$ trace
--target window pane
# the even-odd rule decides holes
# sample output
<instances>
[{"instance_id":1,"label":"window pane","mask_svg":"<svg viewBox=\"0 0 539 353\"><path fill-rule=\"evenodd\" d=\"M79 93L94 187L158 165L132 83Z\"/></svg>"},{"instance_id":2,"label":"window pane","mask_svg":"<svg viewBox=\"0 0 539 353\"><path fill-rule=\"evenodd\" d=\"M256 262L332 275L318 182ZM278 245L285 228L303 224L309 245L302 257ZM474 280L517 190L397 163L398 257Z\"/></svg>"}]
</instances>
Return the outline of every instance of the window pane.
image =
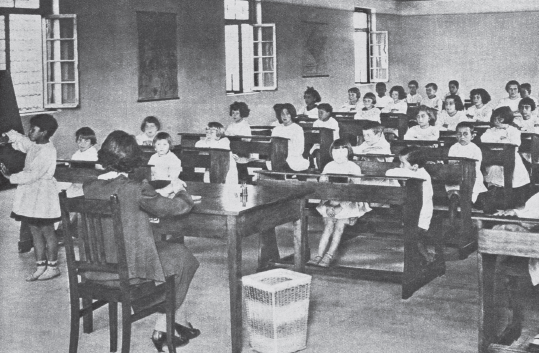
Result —
<instances>
[{"instance_id":1,"label":"window pane","mask_svg":"<svg viewBox=\"0 0 539 353\"><path fill-rule=\"evenodd\" d=\"M354 28L359 29L368 29L368 14L364 12L354 12L353 16Z\"/></svg>"},{"instance_id":2,"label":"window pane","mask_svg":"<svg viewBox=\"0 0 539 353\"><path fill-rule=\"evenodd\" d=\"M270 87L274 85L274 74L272 73L264 73L264 87Z\"/></svg>"},{"instance_id":3,"label":"window pane","mask_svg":"<svg viewBox=\"0 0 539 353\"><path fill-rule=\"evenodd\" d=\"M61 65L62 70L62 74L61 76L62 82L69 81L74 81L75 79L75 64L71 62L62 62Z\"/></svg>"},{"instance_id":4,"label":"window pane","mask_svg":"<svg viewBox=\"0 0 539 353\"><path fill-rule=\"evenodd\" d=\"M6 70L6 52L5 27L5 18L4 16L0 16L0 70Z\"/></svg>"},{"instance_id":5,"label":"window pane","mask_svg":"<svg viewBox=\"0 0 539 353\"><path fill-rule=\"evenodd\" d=\"M367 32L355 32L354 35L355 66L355 82L368 82L368 61Z\"/></svg>"},{"instance_id":6,"label":"window pane","mask_svg":"<svg viewBox=\"0 0 539 353\"><path fill-rule=\"evenodd\" d=\"M260 71L259 67L259 63L260 59L256 58L254 60L254 71Z\"/></svg>"},{"instance_id":7,"label":"window pane","mask_svg":"<svg viewBox=\"0 0 539 353\"><path fill-rule=\"evenodd\" d=\"M67 38L74 38L74 24L73 26L74 19L68 18L66 19L59 19L60 33L60 38L64 39Z\"/></svg>"},{"instance_id":8,"label":"window pane","mask_svg":"<svg viewBox=\"0 0 539 353\"><path fill-rule=\"evenodd\" d=\"M273 58L263 58L263 71L272 71L274 70L273 65Z\"/></svg>"},{"instance_id":9,"label":"window pane","mask_svg":"<svg viewBox=\"0 0 539 353\"><path fill-rule=\"evenodd\" d=\"M62 87L62 103L77 103L76 87L74 83L72 84L63 84Z\"/></svg>"},{"instance_id":10,"label":"window pane","mask_svg":"<svg viewBox=\"0 0 539 353\"><path fill-rule=\"evenodd\" d=\"M56 74L56 67L60 64L58 63L48 63L47 66L47 82L54 82L54 78Z\"/></svg>"},{"instance_id":11,"label":"window pane","mask_svg":"<svg viewBox=\"0 0 539 353\"><path fill-rule=\"evenodd\" d=\"M259 87L260 85L260 74L256 73L254 75L254 85L255 87Z\"/></svg>"},{"instance_id":12,"label":"window pane","mask_svg":"<svg viewBox=\"0 0 539 353\"><path fill-rule=\"evenodd\" d=\"M61 60L74 60L74 42L70 40L67 41L65 40L61 41L60 40L61 52Z\"/></svg>"},{"instance_id":13,"label":"window pane","mask_svg":"<svg viewBox=\"0 0 539 353\"><path fill-rule=\"evenodd\" d=\"M265 56L273 56L273 43L271 42L269 43L262 43L263 49L263 51L262 55Z\"/></svg>"},{"instance_id":14,"label":"window pane","mask_svg":"<svg viewBox=\"0 0 539 353\"><path fill-rule=\"evenodd\" d=\"M225 19L248 20L249 18L249 1L241 0L225 0Z\"/></svg>"},{"instance_id":15,"label":"window pane","mask_svg":"<svg viewBox=\"0 0 539 353\"><path fill-rule=\"evenodd\" d=\"M271 27L263 27L262 30L262 41L273 41L273 28Z\"/></svg>"},{"instance_id":16,"label":"window pane","mask_svg":"<svg viewBox=\"0 0 539 353\"><path fill-rule=\"evenodd\" d=\"M253 54L254 56L258 56L259 54L258 47L259 49L259 43L254 43L253 48ZM256 33L256 29L254 32Z\"/></svg>"}]
</instances>

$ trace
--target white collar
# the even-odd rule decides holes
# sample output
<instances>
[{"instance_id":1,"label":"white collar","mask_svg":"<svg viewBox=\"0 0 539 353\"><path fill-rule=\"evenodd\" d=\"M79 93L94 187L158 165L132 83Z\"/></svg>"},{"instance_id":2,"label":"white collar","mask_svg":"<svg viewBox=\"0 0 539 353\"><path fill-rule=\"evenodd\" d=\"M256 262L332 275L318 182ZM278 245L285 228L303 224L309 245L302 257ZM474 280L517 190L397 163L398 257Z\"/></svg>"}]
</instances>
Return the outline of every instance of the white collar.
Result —
<instances>
[{"instance_id":1,"label":"white collar","mask_svg":"<svg viewBox=\"0 0 539 353\"><path fill-rule=\"evenodd\" d=\"M98 180L109 180L114 179L121 175L128 177L127 173L121 173L114 171L110 171L110 172L102 174L98 176Z\"/></svg>"}]
</instances>

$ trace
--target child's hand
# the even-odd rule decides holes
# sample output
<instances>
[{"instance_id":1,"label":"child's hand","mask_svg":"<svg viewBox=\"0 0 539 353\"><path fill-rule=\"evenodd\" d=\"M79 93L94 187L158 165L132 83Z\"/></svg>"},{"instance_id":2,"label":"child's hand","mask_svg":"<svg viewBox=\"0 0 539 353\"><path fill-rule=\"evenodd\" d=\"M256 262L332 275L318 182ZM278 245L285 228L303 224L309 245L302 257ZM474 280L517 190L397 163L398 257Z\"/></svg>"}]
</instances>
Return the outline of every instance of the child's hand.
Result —
<instances>
[{"instance_id":1,"label":"child's hand","mask_svg":"<svg viewBox=\"0 0 539 353\"><path fill-rule=\"evenodd\" d=\"M329 178L325 175L321 175L319 178L319 182L328 182L329 180Z\"/></svg>"},{"instance_id":2,"label":"child's hand","mask_svg":"<svg viewBox=\"0 0 539 353\"><path fill-rule=\"evenodd\" d=\"M6 166L2 163L0 163L0 173L7 179L9 179L11 175L8 170Z\"/></svg>"},{"instance_id":3,"label":"child's hand","mask_svg":"<svg viewBox=\"0 0 539 353\"><path fill-rule=\"evenodd\" d=\"M328 217L333 217L331 218L335 217L335 208L330 206L326 206L326 213Z\"/></svg>"},{"instance_id":4,"label":"child's hand","mask_svg":"<svg viewBox=\"0 0 539 353\"><path fill-rule=\"evenodd\" d=\"M172 189L174 193L178 193L180 191L184 191L186 187L186 183L182 180L178 178L174 178L176 179L172 179L171 182Z\"/></svg>"},{"instance_id":5,"label":"child's hand","mask_svg":"<svg viewBox=\"0 0 539 353\"><path fill-rule=\"evenodd\" d=\"M494 214L494 216L517 216L516 211L513 209L509 209L511 210L505 210L499 211Z\"/></svg>"}]
</instances>

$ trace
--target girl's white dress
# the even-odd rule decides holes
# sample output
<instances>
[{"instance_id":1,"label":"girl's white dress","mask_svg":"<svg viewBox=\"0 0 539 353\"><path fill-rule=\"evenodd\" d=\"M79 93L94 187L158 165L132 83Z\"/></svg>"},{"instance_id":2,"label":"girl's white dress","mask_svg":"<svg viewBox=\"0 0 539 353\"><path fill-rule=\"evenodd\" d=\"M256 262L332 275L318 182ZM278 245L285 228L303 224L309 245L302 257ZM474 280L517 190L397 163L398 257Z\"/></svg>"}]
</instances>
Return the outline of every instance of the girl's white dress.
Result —
<instances>
[{"instance_id":1,"label":"girl's white dress","mask_svg":"<svg viewBox=\"0 0 539 353\"><path fill-rule=\"evenodd\" d=\"M416 94L412 96L411 94L407 94L406 102L409 104L414 104L421 103L422 99L422 97L420 94L416 93Z\"/></svg>"},{"instance_id":2,"label":"girl's white dress","mask_svg":"<svg viewBox=\"0 0 539 353\"><path fill-rule=\"evenodd\" d=\"M165 155L161 156L157 153L153 154L148 161L148 165L151 165L151 180L171 180L175 178L178 178L182 170L181 160L172 152L168 151Z\"/></svg>"},{"instance_id":3,"label":"girl's white dress","mask_svg":"<svg viewBox=\"0 0 539 353\"><path fill-rule=\"evenodd\" d=\"M56 166L57 152L55 146L50 142L43 144L37 144L33 142L27 137L15 131L11 131L7 133L14 149L26 153L25 164L21 172L12 174L9 179L12 184L18 184L15 194L13 204L13 213L21 216L47 219L61 217L57 183L54 177Z\"/></svg>"},{"instance_id":4,"label":"girl's white dress","mask_svg":"<svg viewBox=\"0 0 539 353\"><path fill-rule=\"evenodd\" d=\"M384 113L392 113L390 112L397 113L402 114L406 114L408 108L407 104L405 100L400 100L395 103L393 100L387 104L382 110L381 112ZM397 110L395 112L392 110Z\"/></svg>"},{"instance_id":5,"label":"girl's white dress","mask_svg":"<svg viewBox=\"0 0 539 353\"><path fill-rule=\"evenodd\" d=\"M513 111L518 111L518 107L519 103L522 98L518 97L514 99L512 99L508 97L501 99L496 107L496 109L504 106L508 106Z\"/></svg>"},{"instance_id":6,"label":"girl's white dress","mask_svg":"<svg viewBox=\"0 0 539 353\"><path fill-rule=\"evenodd\" d=\"M87 161L97 161L98 159L98 152L95 146L91 146L86 150L82 152L78 150L73 154L71 158L72 160Z\"/></svg>"},{"instance_id":7,"label":"girl's white dress","mask_svg":"<svg viewBox=\"0 0 539 353\"><path fill-rule=\"evenodd\" d=\"M357 112L361 111L364 107L364 106L361 100L359 100L355 103L357 104L351 104L349 101L344 104L340 107L339 112Z\"/></svg>"},{"instance_id":8,"label":"girl's white dress","mask_svg":"<svg viewBox=\"0 0 539 353\"><path fill-rule=\"evenodd\" d=\"M335 215L335 219L357 218L372 210L367 203L361 202L342 201L340 204L342 211ZM341 164L331 161L324 167L323 174L344 174L361 175L361 168L351 160ZM326 210L326 206L322 203L317 206L317 211L324 217L328 217ZM351 178L352 183L360 183L360 179Z\"/></svg>"},{"instance_id":9,"label":"girl's white dress","mask_svg":"<svg viewBox=\"0 0 539 353\"><path fill-rule=\"evenodd\" d=\"M491 105L490 104L486 104L481 107L482 108L477 108L474 106L469 107L467 110L467 115L471 115L473 118L469 121L484 122L490 122L491 115L493 110Z\"/></svg>"},{"instance_id":10,"label":"girl's white dress","mask_svg":"<svg viewBox=\"0 0 539 353\"><path fill-rule=\"evenodd\" d=\"M308 110L306 106L305 106L301 108L300 109L297 113L299 115L305 115L312 119L318 119L318 108L316 105L313 109L309 110Z\"/></svg>"},{"instance_id":11,"label":"girl's white dress","mask_svg":"<svg viewBox=\"0 0 539 353\"><path fill-rule=\"evenodd\" d=\"M380 117L381 111L379 108L373 107L373 108L366 110L365 108L361 110L356 114L354 118L360 120L368 120L380 122Z\"/></svg>"},{"instance_id":12,"label":"girl's white dress","mask_svg":"<svg viewBox=\"0 0 539 353\"><path fill-rule=\"evenodd\" d=\"M226 127L225 135L230 136L250 136L252 135L250 126L248 122L244 119L238 123L234 122L228 125L227 129Z\"/></svg>"},{"instance_id":13,"label":"girl's white dress","mask_svg":"<svg viewBox=\"0 0 539 353\"><path fill-rule=\"evenodd\" d=\"M302 128L297 123L293 123L287 126L281 125L276 126L272 131L271 136L282 137L289 139L288 144L288 153L286 161L290 168L295 171L302 171L309 168L309 161L303 158L304 146L304 133Z\"/></svg>"},{"instance_id":14,"label":"girl's white dress","mask_svg":"<svg viewBox=\"0 0 539 353\"><path fill-rule=\"evenodd\" d=\"M230 150L230 141L227 137L223 137L215 142L215 140L209 141L205 139L205 138L196 142L195 147L224 149ZM232 152L230 152L230 159L229 170L226 176L225 183L228 184L238 184L238 172L236 162L232 156Z\"/></svg>"},{"instance_id":15,"label":"girl's white dress","mask_svg":"<svg viewBox=\"0 0 539 353\"><path fill-rule=\"evenodd\" d=\"M145 133L141 133L135 137L138 145L143 145L152 146L153 144L153 138L148 137Z\"/></svg>"},{"instance_id":16,"label":"girl's white dress","mask_svg":"<svg viewBox=\"0 0 539 353\"><path fill-rule=\"evenodd\" d=\"M439 130L444 130L455 131L457 126L459 122L464 121L472 121L465 115L464 111L458 111L452 116L449 115L445 109L439 113L435 124ZM447 127L442 126L447 124Z\"/></svg>"},{"instance_id":17,"label":"girl's white dress","mask_svg":"<svg viewBox=\"0 0 539 353\"><path fill-rule=\"evenodd\" d=\"M481 171L482 154L481 150L475 143L471 142L467 145L464 146L457 142L450 147L448 154L449 157L462 157L476 160L475 165L475 171L476 177L472 193L472 202L476 201L479 194L488 191L483 182L483 175ZM459 185L446 185L446 191L455 190L459 190Z\"/></svg>"},{"instance_id":18,"label":"girl's white dress","mask_svg":"<svg viewBox=\"0 0 539 353\"><path fill-rule=\"evenodd\" d=\"M485 132L481 137L481 142L492 143L502 143L511 144L519 146L521 145L520 131L513 126L509 126L505 129L502 129L493 127L485 131ZM523 186L530 183L529 175L518 153L518 147L515 153L515 167L513 175L513 187L515 188ZM504 181L503 166L493 165L488 167L487 168L487 174L485 177L485 182L492 184L499 187L504 187Z\"/></svg>"},{"instance_id":19,"label":"girl's white dress","mask_svg":"<svg viewBox=\"0 0 539 353\"><path fill-rule=\"evenodd\" d=\"M429 126L424 129L417 125L410 128L406 133L403 140L438 140L440 134L438 128L435 126Z\"/></svg>"}]
</instances>

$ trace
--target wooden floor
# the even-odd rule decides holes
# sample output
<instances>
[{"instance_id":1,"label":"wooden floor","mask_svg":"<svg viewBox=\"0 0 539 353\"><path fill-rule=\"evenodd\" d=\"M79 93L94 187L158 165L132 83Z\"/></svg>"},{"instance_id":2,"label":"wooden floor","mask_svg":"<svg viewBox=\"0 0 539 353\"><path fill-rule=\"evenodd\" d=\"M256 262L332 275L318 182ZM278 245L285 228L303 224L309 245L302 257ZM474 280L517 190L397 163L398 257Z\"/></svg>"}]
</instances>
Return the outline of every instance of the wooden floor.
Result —
<instances>
[{"instance_id":1,"label":"wooden floor","mask_svg":"<svg viewBox=\"0 0 539 353\"><path fill-rule=\"evenodd\" d=\"M477 262L475 253L466 260L448 262L446 275L435 280L405 301L400 299L400 285L317 275L312 280L307 347L304 353L349 352L452 353L477 352ZM23 278L34 266L33 252L19 255L16 251L19 224L9 218L14 190L0 191L0 299L2 303L0 311L0 352L67 352L69 331L69 302L64 249L60 250L62 277L50 281L27 283ZM228 352L230 348L228 281L226 266L226 247L224 242L188 238L186 243L201 263L190 290L186 304L190 319L194 326L201 329L202 334L179 352ZM367 243L365 239L357 239L342 248L341 261L348 263L356 261L384 263L389 268L398 268L399 245L395 243ZM95 332L91 334L80 334L79 353L108 352L108 318L106 308L95 313ZM150 339L155 319L149 317L133 325L132 352L155 352ZM257 264L257 236L244 240L244 274L254 274ZM278 228L280 245L290 254L292 246L290 225ZM310 222L310 243L317 245L322 225L318 222ZM537 307L528 320L532 327L537 327ZM244 334L244 352L251 352L246 328ZM376 254L381 249L387 249L387 255L382 257Z\"/></svg>"}]
</instances>

